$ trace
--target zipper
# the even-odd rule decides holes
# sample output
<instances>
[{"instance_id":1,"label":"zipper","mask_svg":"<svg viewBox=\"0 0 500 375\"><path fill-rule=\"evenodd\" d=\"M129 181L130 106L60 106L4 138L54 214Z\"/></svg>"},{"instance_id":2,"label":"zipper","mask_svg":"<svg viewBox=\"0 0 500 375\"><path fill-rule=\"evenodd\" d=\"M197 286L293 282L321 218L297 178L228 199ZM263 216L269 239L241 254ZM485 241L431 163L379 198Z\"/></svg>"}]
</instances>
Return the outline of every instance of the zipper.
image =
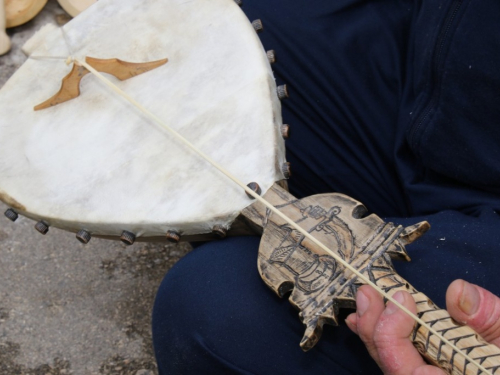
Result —
<instances>
[{"instance_id":1,"label":"zipper","mask_svg":"<svg viewBox=\"0 0 500 375\"><path fill-rule=\"evenodd\" d=\"M454 0L446 17L444 25L438 37L434 53L431 71L431 83L434 83L431 96L420 115L416 119L410 127L410 130L408 140L411 147L415 149L416 143L415 139L416 135L430 114L434 109L439 100L441 80L441 76L439 73L439 68L441 64L444 52L445 42L451 30L452 25L463 2L463 0Z\"/></svg>"}]
</instances>

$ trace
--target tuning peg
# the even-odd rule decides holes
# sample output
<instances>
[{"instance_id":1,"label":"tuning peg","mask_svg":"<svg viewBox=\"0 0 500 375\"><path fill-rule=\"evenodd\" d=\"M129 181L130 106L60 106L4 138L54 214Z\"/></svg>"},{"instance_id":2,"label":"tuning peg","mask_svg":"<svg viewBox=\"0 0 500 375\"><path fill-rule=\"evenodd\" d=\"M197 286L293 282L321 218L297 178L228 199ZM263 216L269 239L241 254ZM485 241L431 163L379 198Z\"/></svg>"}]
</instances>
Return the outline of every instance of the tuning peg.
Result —
<instances>
[{"instance_id":1,"label":"tuning peg","mask_svg":"<svg viewBox=\"0 0 500 375\"><path fill-rule=\"evenodd\" d=\"M13 209L9 209L5 211L4 215L10 220L14 222L18 219L19 216Z\"/></svg>"},{"instance_id":2,"label":"tuning peg","mask_svg":"<svg viewBox=\"0 0 500 375\"><path fill-rule=\"evenodd\" d=\"M430 229L430 225L427 221L423 221L405 228L401 234L400 234L399 238L403 245L406 245L411 243L420 237L426 232Z\"/></svg>"}]
</instances>

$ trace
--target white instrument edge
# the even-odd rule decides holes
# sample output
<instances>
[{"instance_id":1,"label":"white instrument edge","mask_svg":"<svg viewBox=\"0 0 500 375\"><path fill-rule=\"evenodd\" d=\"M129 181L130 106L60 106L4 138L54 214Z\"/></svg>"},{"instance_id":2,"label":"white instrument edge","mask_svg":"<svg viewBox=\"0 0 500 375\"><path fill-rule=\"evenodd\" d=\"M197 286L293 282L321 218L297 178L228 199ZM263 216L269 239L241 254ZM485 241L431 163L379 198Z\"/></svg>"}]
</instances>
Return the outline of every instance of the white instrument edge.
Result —
<instances>
[{"instance_id":1,"label":"white instrument edge","mask_svg":"<svg viewBox=\"0 0 500 375\"><path fill-rule=\"evenodd\" d=\"M171 142L165 134L119 100L112 96L92 77L83 79L81 97L42 111L32 112L32 107L58 91L62 77L71 69L60 62L29 59L0 90L0 113L12 112L18 115L0 119L0 199L23 215L72 232L82 229L99 236L119 236L124 229L144 238L162 236L168 229L190 235L210 232L215 225L229 227L241 210L252 203L242 190L204 162L186 153L182 146ZM264 193L277 181L284 178L281 166L285 161L284 143L281 134L281 105L276 93L276 85L264 50L252 26L233 0L154 1L122 0L102 0L63 27L75 55L119 59L137 62L169 58L169 62L161 68L119 83L122 89L143 99L149 95L151 110L177 126L177 130L245 182L258 182ZM59 29L37 35L39 48L25 47L32 56L65 55L68 51ZM174 154L180 156L172 170L165 169L164 164ZM114 161L112 156L125 150L129 155L126 160ZM199 186L196 192L183 192L190 184ZM116 24L111 25L107 16L115 13ZM169 87L150 92L160 82ZM130 26L138 19L149 20L135 26ZM213 81L218 84L210 88L204 80ZM185 47L191 37L196 45ZM123 43L116 43L116 35L121 35ZM181 180L189 173L196 178ZM140 168L149 168L151 173L144 173ZM210 131L215 124L220 128L214 132ZM178 84L187 79L186 88ZM247 130L240 140L236 136ZM104 133L107 140L98 139ZM229 41L221 42L224 35ZM72 140L67 144L60 140Z\"/></svg>"}]
</instances>

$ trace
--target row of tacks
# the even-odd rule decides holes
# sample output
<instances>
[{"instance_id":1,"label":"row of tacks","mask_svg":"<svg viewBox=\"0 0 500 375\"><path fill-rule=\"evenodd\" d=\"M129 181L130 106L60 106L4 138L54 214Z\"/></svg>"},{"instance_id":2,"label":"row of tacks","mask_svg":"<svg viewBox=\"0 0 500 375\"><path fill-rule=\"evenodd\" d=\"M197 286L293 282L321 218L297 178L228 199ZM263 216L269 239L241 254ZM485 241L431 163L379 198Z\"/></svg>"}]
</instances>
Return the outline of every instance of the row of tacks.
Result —
<instances>
[{"instance_id":1,"label":"row of tacks","mask_svg":"<svg viewBox=\"0 0 500 375\"><path fill-rule=\"evenodd\" d=\"M131 245L135 243L136 237L134 233L127 231L123 231L119 239L126 245ZM82 229L76 233L76 237L81 243L86 244L91 240L92 236L90 232ZM179 232L171 230L168 230L165 236L167 240L174 243L178 243L181 239L181 236ZM50 227L48 223L42 220L36 223L34 227L40 233L44 235L48 233ZM226 238L228 229L221 225L215 225L212 230L214 234L221 238ZM19 214L11 208L10 208L5 211L4 215L9 219L14 222L19 218Z\"/></svg>"}]
</instances>

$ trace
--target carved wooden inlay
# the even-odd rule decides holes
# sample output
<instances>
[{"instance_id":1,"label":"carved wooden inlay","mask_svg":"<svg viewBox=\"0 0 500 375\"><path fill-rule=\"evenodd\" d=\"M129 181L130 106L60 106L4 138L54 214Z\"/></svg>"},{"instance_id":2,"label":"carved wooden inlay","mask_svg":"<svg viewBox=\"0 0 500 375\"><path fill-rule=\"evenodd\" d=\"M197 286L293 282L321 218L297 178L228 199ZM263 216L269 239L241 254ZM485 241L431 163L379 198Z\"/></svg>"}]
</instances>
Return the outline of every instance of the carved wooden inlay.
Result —
<instances>
[{"instance_id":1,"label":"carved wooden inlay","mask_svg":"<svg viewBox=\"0 0 500 375\"><path fill-rule=\"evenodd\" d=\"M373 214L366 216L366 209L360 202L341 194L326 194L297 199L275 184L263 197L295 222L390 295L402 290L409 292L416 301L418 316L445 337L494 374L500 373L500 348L488 344L469 327L459 325L451 319L446 310L440 309L423 294L415 289L394 270L392 259L410 260L404 246L418 238L430 228L428 222L422 222L406 228L385 221ZM324 323L336 325L339 308L354 308L356 291L363 281L325 252L260 203L256 202L241 213L253 224L263 228L263 235L259 251L258 265L261 276L268 286L281 297L292 291L289 300L299 311L299 316L307 328L300 344L304 351L310 349L319 341ZM417 349L432 363L437 365L450 374L477 374L481 371L424 327L416 324L411 337Z\"/></svg>"},{"instance_id":2,"label":"carved wooden inlay","mask_svg":"<svg viewBox=\"0 0 500 375\"><path fill-rule=\"evenodd\" d=\"M90 57L86 57L85 61L92 67L99 72L111 74L120 80L125 80L154 69L167 63L169 59L164 59L156 61L141 63L133 63L120 60L115 58L111 59L99 59ZM80 95L80 82L90 71L74 62L73 67L70 73L62 79L62 84L60 90L52 97L34 107L34 111L45 109L57 105L75 98Z\"/></svg>"}]
</instances>

